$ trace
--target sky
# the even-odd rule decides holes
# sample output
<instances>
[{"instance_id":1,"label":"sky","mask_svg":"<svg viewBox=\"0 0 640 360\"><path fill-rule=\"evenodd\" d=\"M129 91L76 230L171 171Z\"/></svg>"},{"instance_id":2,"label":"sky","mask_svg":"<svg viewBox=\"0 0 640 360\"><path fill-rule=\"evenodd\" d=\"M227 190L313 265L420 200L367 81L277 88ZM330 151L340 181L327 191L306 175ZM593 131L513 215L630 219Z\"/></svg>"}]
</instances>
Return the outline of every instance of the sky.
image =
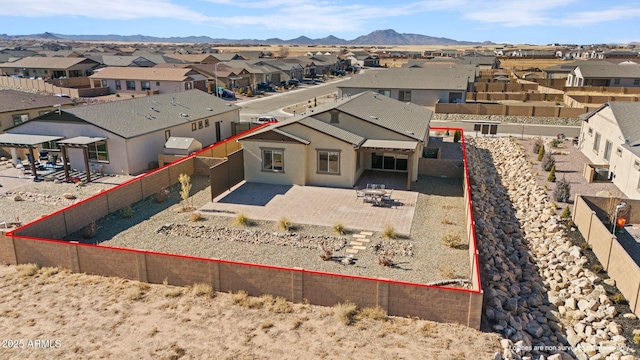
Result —
<instances>
[{"instance_id":1,"label":"sky","mask_svg":"<svg viewBox=\"0 0 640 360\"><path fill-rule=\"evenodd\" d=\"M622 43L640 41L640 2L636 0L417 0L279 0L108 0L0 0L0 34L25 35L47 32L59 34L92 35L143 35L163 37L184 36L205 36L230 39L265 39L272 38L291 39L302 35L312 38L322 38L330 35L349 40L376 30L393 29L398 32L443 37L461 41L492 41L497 43L534 44L567 43L571 44Z\"/></svg>"}]
</instances>

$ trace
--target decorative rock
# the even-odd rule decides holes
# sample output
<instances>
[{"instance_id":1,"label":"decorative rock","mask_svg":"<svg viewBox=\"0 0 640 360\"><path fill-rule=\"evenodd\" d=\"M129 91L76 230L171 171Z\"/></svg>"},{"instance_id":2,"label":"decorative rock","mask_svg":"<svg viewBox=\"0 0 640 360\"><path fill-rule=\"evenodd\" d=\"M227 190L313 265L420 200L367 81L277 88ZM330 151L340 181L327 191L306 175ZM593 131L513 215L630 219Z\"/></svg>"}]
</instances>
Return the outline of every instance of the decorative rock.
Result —
<instances>
[{"instance_id":1,"label":"decorative rock","mask_svg":"<svg viewBox=\"0 0 640 360\"><path fill-rule=\"evenodd\" d=\"M623 315L624 318L631 319L637 319L637 316L635 314L631 313L627 313Z\"/></svg>"},{"instance_id":2,"label":"decorative rock","mask_svg":"<svg viewBox=\"0 0 640 360\"><path fill-rule=\"evenodd\" d=\"M611 286L616 286L616 283L614 279L606 279L602 281L604 282L604 283Z\"/></svg>"},{"instance_id":3,"label":"decorative rock","mask_svg":"<svg viewBox=\"0 0 640 360\"><path fill-rule=\"evenodd\" d=\"M71 200L76 199L76 196L74 194L68 193L66 193L62 195L63 198Z\"/></svg>"}]
</instances>

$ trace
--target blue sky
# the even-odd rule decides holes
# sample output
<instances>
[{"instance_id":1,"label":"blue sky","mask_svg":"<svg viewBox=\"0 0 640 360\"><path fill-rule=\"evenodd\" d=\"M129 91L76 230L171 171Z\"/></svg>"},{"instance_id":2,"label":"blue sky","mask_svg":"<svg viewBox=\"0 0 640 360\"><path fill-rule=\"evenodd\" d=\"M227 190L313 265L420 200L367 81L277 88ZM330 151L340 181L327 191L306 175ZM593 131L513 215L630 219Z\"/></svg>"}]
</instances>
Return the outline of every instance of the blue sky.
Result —
<instances>
[{"instance_id":1,"label":"blue sky","mask_svg":"<svg viewBox=\"0 0 640 360\"><path fill-rule=\"evenodd\" d=\"M401 0L390 1L368 0L172 0L0 0L0 34L20 35L41 33L45 31L62 34L89 34L148 35L160 37L202 35L214 38L243 39L263 39L275 37L289 39L304 35L315 39L331 35L348 40L375 30L392 29L402 33L412 33L470 41L491 41L523 44L572 43L580 44L603 43L625 43L640 40L640 2L633 0L430 0L423 1Z\"/></svg>"}]
</instances>

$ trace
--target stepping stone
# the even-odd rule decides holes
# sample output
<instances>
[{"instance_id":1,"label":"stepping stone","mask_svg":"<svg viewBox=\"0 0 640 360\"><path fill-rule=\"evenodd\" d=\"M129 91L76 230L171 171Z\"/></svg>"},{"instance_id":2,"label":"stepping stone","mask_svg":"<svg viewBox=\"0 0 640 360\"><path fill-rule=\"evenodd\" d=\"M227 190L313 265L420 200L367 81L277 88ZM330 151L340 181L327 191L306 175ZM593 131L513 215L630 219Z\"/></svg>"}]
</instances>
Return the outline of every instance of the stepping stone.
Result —
<instances>
[{"instance_id":1,"label":"stepping stone","mask_svg":"<svg viewBox=\"0 0 640 360\"><path fill-rule=\"evenodd\" d=\"M356 238L366 238L366 235L360 234L355 234L351 237Z\"/></svg>"},{"instance_id":2,"label":"stepping stone","mask_svg":"<svg viewBox=\"0 0 640 360\"><path fill-rule=\"evenodd\" d=\"M364 246L353 246L353 249L361 250L365 250L367 248Z\"/></svg>"},{"instance_id":3,"label":"stepping stone","mask_svg":"<svg viewBox=\"0 0 640 360\"><path fill-rule=\"evenodd\" d=\"M362 242L355 241L351 241L349 245L354 246L354 245L357 246L362 246Z\"/></svg>"},{"instance_id":4,"label":"stepping stone","mask_svg":"<svg viewBox=\"0 0 640 360\"><path fill-rule=\"evenodd\" d=\"M356 254L360 251L353 249L346 249L346 253Z\"/></svg>"},{"instance_id":5,"label":"stepping stone","mask_svg":"<svg viewBox=\"0 0 640 360\"><path fill-rule=\"evenodd\" d=\"M362 235L371 236L373 235L373 232L367 232L363 231L359 233Z\"/></svg>"},{"instance_id":6,"label":"stepping stone","mask_svg":"<svg viewBox=\"0 0 640 360\"><path fill-rule=\"evenodd\" d=\"M370 242L370 239L362 238L357 240L359 242L368 242L366 243Z\"/></svg>"}]
</instances>

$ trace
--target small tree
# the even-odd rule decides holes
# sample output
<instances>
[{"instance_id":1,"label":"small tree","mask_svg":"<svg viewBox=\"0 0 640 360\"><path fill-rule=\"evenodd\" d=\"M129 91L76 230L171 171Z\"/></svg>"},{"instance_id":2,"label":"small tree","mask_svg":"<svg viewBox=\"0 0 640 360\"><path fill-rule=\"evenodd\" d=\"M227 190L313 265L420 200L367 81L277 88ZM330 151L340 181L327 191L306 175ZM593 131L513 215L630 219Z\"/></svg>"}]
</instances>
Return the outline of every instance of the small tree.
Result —
<instances>
[{"instance_id":1,"label":"small tree","mask_svg":"<svg viewBox=\"0 0 640 360\"><path fill-rule=\"evenodd\" d=\"M550 182L555 182L556 180L556 176L555 174L556 170L555 163L552 167L547 180Z\"/></svg>"},{"instance_id":2,"label":"small tree","mask_svg":"<svg viewBox=\"0 0 640 360\"><path fill-rule=\"evenodd\" d=\"M193 207L191 201L191 205L189 202L190 195L190 191L192 187L190 176L186 174L183 173L179 175L179 181L181 185L181 192L180 194L183 201L183 210L186 211Z\"/></svg>"},{"instance_id":3,"label":"small tree","mask_svg":"<svg viewBox=\"0 0 640 360\"><path fill-rule=\"evenodd\" d=\"M542 159L542 164L541 162L542 168L546 171L551 171L552 167L555 166L555 161L551 154L549 153L545 153Z\"/></svg>"},{"instance_id":4,"label":"small tree","mask_svg":"<svg viewBox=\"0 0 640 360\"><path fill-rule=\"evenodd\" d=\"M563 211L561 214L561 218L565 220L571 219L571 212L569 206L567 206Z\"/></svg>"},{"instance_id":5,"label":"small tree","mask_svg":"<svg viewBox=\"0 0 640 360\"><path fill-rule=\"evenodd\" d=\"M456 143L458 143L460 140L462 135L460 131L461 130L456 130L454 133L453 141Z\"/></svg>"},{"instance_id":6,"label":"small tree","mask_svg":"<svg viewBox=\"0 0 640 360\"><path fill-rule=\"evenodd\" d=\"M545 149L544 145L542 146L541 146L538 152L538 156L537 159L538 161L542 161L543 157L545 153Z\"/></svg>"},{"instance_id":7,"label":"small tree","mask_svg":"<svg viewBox=\"0 0 640 360\"><path fill-rule=\"evenodd\" d=\"M569 202L571 196L570 185L569 181L567 180L563 177L563 178L556 182L556 188L554 192L555 197L557 201L567 203Z\"/></svg>"}]
</instances>

